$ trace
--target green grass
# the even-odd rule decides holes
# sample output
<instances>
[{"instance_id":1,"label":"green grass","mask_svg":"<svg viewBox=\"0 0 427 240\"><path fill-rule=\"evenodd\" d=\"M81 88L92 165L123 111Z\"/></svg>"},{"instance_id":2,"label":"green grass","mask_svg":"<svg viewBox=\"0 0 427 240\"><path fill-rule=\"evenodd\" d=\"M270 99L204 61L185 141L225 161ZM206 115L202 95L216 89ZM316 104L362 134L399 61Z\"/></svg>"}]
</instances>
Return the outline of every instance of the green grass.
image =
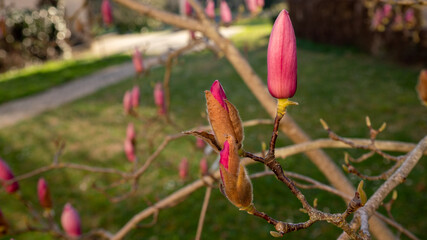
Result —
<instances>
[{"instance_id":1,"label":"green grass","mask_svg":"<svg viewBox=\"0 0 427 240\"><path fill-rule=\"evenodd\" d=\"M369 115L375 128L385 121L388 125L387 130L378 138L402 141L417 142L427 133L427 111L418 101L414 88L418 73L417 69L379 60L351 49L326 47L299 40L298 60L298 90L294 99L301 106L289 108L289 113L312 138L327 137L319 122L319 118L325 119L338 134L350 137L367 137L368 133L364 124L364 116ZM55 151L54 142L57 138L65 140L67 145L61 161L125 169L132 168L121 151L127 123L134 122L139 136L138 151L141 163L151 154L164 136L178 132L157 118L152 94L154 83L163 78L164 68L157 68L152 70L150 75L137 81L141 88L142 101L139 110L141 119L137 120L123 115L121 100L124 92L133 86L135 79L129 79L116 85L103 89L92 95L8 128L0 130L0 155L18 175L50 163ZM137 197L112 205L105 196L91 187L95 183L101 185L118 180L116 176L88 173L72 170L60 170L42 174L50 185L54 200L57 223L65 202L71 202L81 214L84 232L101 227L113 232L129 220L134 214L186 184L178 178L178 165L183 156L190 160L190 176L187 183L198 178L198 162L203 153L194 149L194 138L189 137L174 141L153 163L140 182ZM243 120L268 117L234 70L225 59L217 59L208 52L181 57L172 72L171 92L171 117L182 130L207 124L203 91L208 89L215 79L219 79L224 87L228 98L239 110ZM273 228L263 221L238 210L233 206L215 188L208 210L202 239L274 239L268 235ZM141 228L133 231L125 239L194 239L203 198L204 190L198 190L175 208L160 210L158 222L153 228ZM426 178L424 157L408 178L406 182L397 188L399 195L392 212L397 221L423 239L427 238L425 217L427 210ZM298 210L301 206L292 194L272 176L254 180L254 201L258 209L278 219L293 222L306 220L306 216ZM246 31L234 38L239 47L250 49L247 54L254 69L262 78L266 80L266 46L270 27L267 21L248 25ZM340 233L339 229L325 223L316 223L309 229L287 235L285 239L333 239ZM4 193L0 193L2 211L13 226L24 227L26 217L23 205ZM325 178L303 154L287 158L283 165L286 171L295 171L325 182ZM255 153L261 149L261 142L268 141L271 135L271 126L245 128L245 149ZM310 202L318 197L320 210L333 212L344 211L345 205L339 198L317 190L303 190ZM392 165L379 158L375 158L359 166L365 173L376 174ZM36 209L36 177L21 182L22 196L33 201ZM343 162L343 150L326 151L338 165ZM46 234L13 236L16 239L51 239ZM369 196L382 182L367 182L366 191ZM278 148L291 143L282 133L278 140ZM251 174L264 168L257 163L248 169ZM126 187L109 191L112 195L123 193ZM359 180L354 177L350 177L355 186ZM208 160L211 164L217 156L210 156ZM356 157L361 151L349 151Z\"/></svg>"},{"instance_id":2,"label":"green grass","mask_svg":"<svg viewBox=\"0 0 427 240\"><path fill-rule=\"evenodd\" d=\"M15 99L23 97L40 92L52 87L83 76L87 75L103 68L130 60L130 57L125 55L114 55L102 59L96 58L92 58L77 60L53 61L45 63L41 65L34 66L23 69L7 72L0 75L0 104Z\"/></svg>"}]
</instances>

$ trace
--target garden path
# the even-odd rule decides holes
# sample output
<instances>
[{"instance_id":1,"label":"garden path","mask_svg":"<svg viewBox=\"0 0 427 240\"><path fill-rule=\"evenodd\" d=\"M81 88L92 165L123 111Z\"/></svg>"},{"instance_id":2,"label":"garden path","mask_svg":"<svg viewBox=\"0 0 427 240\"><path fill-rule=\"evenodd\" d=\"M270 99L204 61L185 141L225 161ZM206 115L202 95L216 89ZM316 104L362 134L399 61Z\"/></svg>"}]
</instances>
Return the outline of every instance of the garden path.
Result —
<instances>
[{"instance_id":1,"label":"garden path","mask_svg":"<svg viewBox=\"0 0 427 240\"><path fill-rule=\"evenodd\" d=\"M45 111L56 108L67 103L91 94L102 88L121 81L134 75L134 69L131 61L118 65L108 67L87 76L81 77L69 82L49 89L43 92L30 96L8 102L0 105L0 128L10 126L22 120L33 117ZM149 34L144 34L126 35L121 37L117 36L108 37L104 38L94 45L94 51L101 51L104 56L120 52L132 50L135 46L147 47L146 54L159 54L164 53L172 48L176 49L186 45L189 37L188 31L183 30L174 32L164 32ZM231 27L221 31L224 36L228 37L237 33L242 29L239 27ZM144 60L145 64L151 66L159 64L157 57L152 57Z\"/></svg>"}]
</instances>

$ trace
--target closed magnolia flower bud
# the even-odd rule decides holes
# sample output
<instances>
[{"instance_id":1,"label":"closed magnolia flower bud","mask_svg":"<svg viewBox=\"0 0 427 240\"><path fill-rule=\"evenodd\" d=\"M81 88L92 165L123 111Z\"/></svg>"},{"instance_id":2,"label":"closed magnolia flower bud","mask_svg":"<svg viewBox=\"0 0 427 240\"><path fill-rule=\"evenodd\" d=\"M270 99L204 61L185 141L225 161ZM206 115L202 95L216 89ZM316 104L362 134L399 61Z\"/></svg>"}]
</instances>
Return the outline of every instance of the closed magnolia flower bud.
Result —
<instances>
[{"instance_id":1,"label":"closed magnolia flower bud","mask_svg":"<svg viewBox=\"0 0 427 240\"><path fill-rule=\"evenodd\" d=\"M257 11L257 0L245 0L247 9L252 13L258 12Z\"/></svg>"},{"instance_id":2,"label":"closed magnolia flower bud","mask_svg":"<svg viewBox=\"0 0 427 240\"><path fill-rule=\"evenodd\" d=\"M179 175L182 180L185 180L187 178L189 170L189 164L187 158L183 158L180 163L179 168Z\"/></svg>"},{"instance_id":3,"label":"closed magnolia flower bud","mask_svg":"<svg viewBox=\"0 0 427 240\"><path fill-rule=\"evenodd\" d=\"M249 207L252 203L253 196L252 193L252 185L244 167L240 162L237 146L232 136L227 136L227 140L224 144L224 146L220 153L220 169L222 185L221 186L222 191L232 204L233 203L237 208L243 209Z\"/></svg>"},{"instance_id":4,"label":"closed magnolia flower bud","mask_svg":"<svg viewBox=\"0 0 427 240\"><path fill-rule=\"evenodd\" d=\"M415 23L416 19L415 18L415 13L413 8L410 8L406 10L405 14L404 19L406 23L411 24Z\"/></svg>"},{"instance_id":5,"label":"closed magnolia flower bud","mask_svg":"<svg viewBox=\"0 0 427 240\"><path fill-rule=\"evenodd\" d=\"M220 9L221 21L225 24L229 24L232 20L232 14L230 9L226 1L222 0L220 4Z\"/></svg>"},{"instance_id":6,"label":"closed magnolia flower bud","mask_svg":"<svg viewBox=\"0 0 427 240\"><path fill-rule=\"evenodd\" d=\"M39 202L42 207L47 209L51 209L52 207L52 202L49 189L47 184L44 178L40 178L38 182L37 189L38 196Z\"/></svg>"},{"instance_id":7,"label":"closed magnolia flower bud","mask_svg":"<svg viewBox=\"0 0 427 240\"><path fill-rule=\"evenodd\" d=\"M200 161L199 165L200 171L201 174L204 175L208 174L208 163L206 158L202 158Z\"/></svg>"},{"instance_id":8,"label":"closed magnolia flower bud","mask_svg":"<svg viewBox=\"0 0 427 240\"><path fill-rule=\"evenodd\" d=\"M421 71L419 77L417 87L418 96L420 100L423 105L427 106L427 69L425 69Z\"/></svg>"},{"instance_id":9,"label":"closed magnolia flower bud","mask_svg":"<svg viewBox=\"0 0 427 240\"><path fill-rule=\"evenodd\" d=\"M227 99L224 91L221 85L217 79L213 84L210 91L205 91L205 95L207 103L207 107L209 120L217 142L221 147L223 146L226 136L229 135L233 136L236 140L240 149L243 138L243 129L241 121L239 114L237 110Z\"/></svg>"},{"instance_id":10,"label":"closed magnolia flower bud","mask_svg":"<svg viewBox=\"0 0 427 240\"><path fill-rule=\"evenodd\" d=\"M207 4L205 10L206 15L210 18L213 19L215 18L215 4L213 0L207 0Z\"/></svg>"},{"instance_id":11,"label":"closed magnolia flower bud","mask_svg":"<svg viewBox=\"0 0 427 240\"><path fill-rule=\"evenodd\" d=\"M128 139L132 141L132 142L134 141L136 137L136 133L135 130L134 125L133 123L129 123L127 128L126 135L126 139Z\"/></svg>"},{"instance_id":12,"label":"closed magnolia flower bud","mask_svg":"<svg viewBox=\"0 0 427 240\"><path fill-rule=\"evenodd\" d=\"M133 63L135 71L139 74L143 72L144 70L143 59L140 51L136 48L135 49L132 58Z\"/></svg>"},{"instance_id":13,"label":"closed magnolia flower bud","mask_svg":"<svg viewBox=\"0 0 427 240\"><path fill-rule=\"evenodd\" d=\"M0 180L2 181L6 181L10 180L14 178L14 175L9 167L6 162L4 162L0 157ZM14 182L10 184L3 183L4 188L7 193L13 193L19 190L19 186L18 182Z\"/></svg>"},{"instance_id":14,"label":"closed magnolia flower bud","mask_svg":"<svg viewBox=\"0 0 427 240\"><path fill-rule=\"evenodd\" d=\"M383 7L383 13L385 17L390 17L392 13L392 5L390 4L385 4Z\"/></svg>"},{"instance_id":15,"label":"closed magnolia flower bud","mask_svg":"<svg viewBox=\"0 0 427 240\"><path fill-rule=\"evenodd\" d=\"M261 8L263 8L265 4L264 0L256 0L257 6Z\"/></svg>"},{"instance_id":16,"label":"closed magnolia flower bud","mask_svg":"<svg viewBox=\"0 0 427 240\"><path fill-rule=\"evenodd\" d=\"M159 115L164 115L166 112L165 105L164 92L162 83L158 83L155 85L154 92L154 99L155 103L158 108L158 111Z\"/></svg>"},{"instance_id":17,"label":"closed magnolia flower bud","mask_svg":"<svg viewBox=\"0 0 427 240\"><path fill-rule=\"evenodd\" d=\"M130 114L132 107L132 95L131 91L126 91L123 98L123 106L125 114Z\"/></svg>"},{"instance_id":18,"label":"closed magnolia flower bud","mask_svg":"<svg viewBox=\"0 0 427 240\"><path fill-rule=\"evenodd\" d=\"M124 150L127 158L130 162L134 162L136 158L135 151L135 146L131 139L126 138L124 142Z\"/></svg>"},{"instance_id":19,"label":"closed magnolia flower bud","mask_svg":"<svg viewBox=\"0 0 427 240\"><path fill-rule=\"evenodd\" d=\"M69 202L64 207L61 217L61 223L64 230L68 236L73 237L79 237L81 234L81 224L80 217L78 213L72 206Z\"/></svg>"},{"instance_id":20,"label":"closed magnolia flower bud","mask_svg":"<svg viewBox=\"0 0 427 240\"><path fill-rule=\"evenodd\" d=\"M185 0L185 13L187 16L191 16L192 14L192 8L190 4L189 5L188 1Z\"/></svg>"},{"instance_id":21,"label":"closed magnolia flower bud","mask_svg":"<svg viewBox=\"0 0 427 240\"><path fill-rule=\"evenodd\" d=\"M112 9L111 4L109 0L103 0L101 7L101 12L104 24L107 26L111 25L113 21Z\"/></svg>"},{"instance_id":22,"label":"closed magnolia flower bud","mask_svg":"<svg viewBox=\"0 0 427 240\"><path fill-rule=\"evenodd\" d=\"M131 105L133 108L137 108L139 105L140 95L140 91L139 86L134 86L131 92Z\"/></svg>"},{"instance_id":23,"label":"closed magnolia flower bud","mask_svg":"<svg viewBox=\"0 0 427 240\"><path fill-rule=\"evenodd\" d=\"M6 235L8 230L8 224L1 210L0 211L0 236Z\"/></svg>"},{"instance_id":24,"label":"closed magnolia flower bud","mask_svg":"<svg viewBox=\"0 0 427 240\"><path fill-rule=\"evenodd\" d=\"M201 140L203 139L197 138L196 141L196 147L200 149L204 149L206 145L205 141Z\"/></svg>"},{"instance_id":25,"label":"closed magnolia flower bud","mask_svg":"<svg viewBox=\"0 0 427 240\"><path fill-rule=\"evenodd\" d=\"M273 27L269 40L267 60L268 74L268 88L271 95L276 98L281 99L290 98L294 96L297 86L297 66L296 43L295 33L288 13L286 10L282 10L276 20Z\"/></svg>"}]
</instances>

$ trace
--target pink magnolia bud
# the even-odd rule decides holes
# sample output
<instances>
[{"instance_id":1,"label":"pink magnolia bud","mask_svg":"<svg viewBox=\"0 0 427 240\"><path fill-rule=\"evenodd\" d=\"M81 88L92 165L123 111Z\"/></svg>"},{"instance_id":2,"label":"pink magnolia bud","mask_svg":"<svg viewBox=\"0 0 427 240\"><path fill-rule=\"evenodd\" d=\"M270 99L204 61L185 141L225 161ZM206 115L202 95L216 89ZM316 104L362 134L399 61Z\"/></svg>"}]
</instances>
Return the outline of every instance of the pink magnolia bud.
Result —
<instances>
[{"instance_id":1,"label":"pink magnolia bud","mask_svg":"<svg viewBox=\"0 0 427 240\"><path fill-rule=\"evenodd\" d=\"M183 158L180 163L179 168L179 175L182 180L185 180L187 178L189 169L189 164L187 158Z\"/></svg>"},{"instance_id":2,"label":"pink magnolia bud","mask_svg":"<svg viewBox=\"0 0 427 240\"><path fill-rule=\"evenodd\" d=\"M134 86L131 92L131 105L133 108L137 108L139 105L140 95L140 91L139 86Z\"/></svg>"},{"instance_id":3,"label":"pink magnolia bud","mask_svg":"<svg viewBox=\"0 0 427 240\"><path fill-rule=\"evenodd\" d=\"M257 0L256 2L258 7L263 8L265 3L264 0Z\"/></svg>"},{"instance_id":4,"label":"pink magnolia bud","mask_svg":"<svg viewBox=\"0 0 427 240\"><path fill-rule=\"evenodd\" d=\"M406 23L411 23L415 22L415 13L413 8L410 8L406 10L405 14L404 19Z\"/></svg>"},{"instance_id":5,"label":"pink magnolia bud","mask_svg":"<svg viewBox=\"0 0 427 240\"><path fill-rule=\"evenodd\" d=\"M206 145L205 141L200 138L197 138L196 141L196 147L200 149L204 149Z\"/></svg>"},{"instance_id":6,"label":"pink magnolia bud","mask_svg":"<svg viewBox=\"0 0 427 240\"><path fill-rule=\"evenodd\" d=\"M124 149L126 156L130 162L134 162L136 158L135 151L135 147L131 139L127 138L126 138L124 142Z\"/></svg>"},{"instance_id":7,"label":"pink magnolia bud","mask_svg":"<svg viewBox=\"0 0 427 240\"><path fill-rule=\"evenodd\" d=\"M383 13L385 17L389 17L392 13L392 5L390 4L385 4L383 7Z\"/></svg>"},{"instance_id":8,"label":"pink magnolia bud","mask_svg":"<svg viewBox=\"0 0 427 240\"><path fill-rule=\"evenodd\" d=\"M288 13L286 10L282 10L276 20L271 33L269 41L267 57L268 77L268 87L270 94L274 97L280 99L293 97L297 87L297 66L296 43L295 33Z\"/></svg>"},{"instance_id":9,"label":"pink magnolia bud","mask_svg":"<svg viewBox=\"0 0 427 240\"><path fill-rule=\"evenodd\" d=\"M200 164L199 165L201 174L204 175L208 174L208 163L206 158L202 158L200 161Z\"/></svg>"},{"instance_id":10,"label":"pink magnolia bud","mask_svg":"<svg viewBox=\"0 0 427 240\"><path fill-rule=\"evenodd\" d=\"M232 14L230 9L226 1L222 0L220 4L220 11L221 19L223 23L228 24L232 21Z\"/></svg>"},{"instance_id":11,"label":"pink magnolia bud","mask_svg":"<svg viewBox=\"0 0 427 240\"><path fill-rule=\"evenodd\" d=\"M215 4L213 0L207 0L207 4L205 10L206 15L210 18L213 19L215 18Z\"/></svg>"},{"instance_id":12,"label":"pink magnolia bud","mask_svg":"<svg viewBox=\"0 0 427 240\"><path fill-rule=\"evenodd\" d=\"M257 0L246 0L245 3L246 1L246 6L248 10L252 13L256 12L257 10Z\"/></svg>"},{"instance_id":13,"label":"pink magnolia bud","mask_svg":"<svg viewBox=\"0 0 427 240\"><path fill-rule=\"evenodd\" d=\"M128 139L132 141L134 141L135 140L136 134L135 130L134 125L133 123L129 123L127 129L126 135L126 139Z\"/></svg>"},{"instance_id":14,"label":"pink magnolia bud","mask_svg":"<svg viewBox=\"0 0 427 240\"><path fill-rule=\"evenodd\" d=\"M190 4L189 5L188 1L185 0L185 13L187 16L191 16L192 14L192 8Z\"/></svg>"},{"instance_id":15,"label":"pink magnolia bud","mask_svg":"<svg viewBox=\"0 0 427 240\"><path fill-rule=\"evenodd\" d=\"M225 99L227 99L226 95L222 86L218 80L215 80L210 89L210 91L216 100L220 103L222 107L228 111L227 105L226 104L224 100Z\"/></svg>"},{"instance_id":16,"label":"pink magnolia bud","mask_svg":"<svg viewBox=\"0 0 427 240\"><path fill-rule=\"evenodd\" d=\"M3 181L7 181L14 178L14 175L9 167L6 162L4 162L0 157L0 180ZM19 190L19 186L18 182L14 182L10 184L3 183L4 189L5 187L6 192L11 193L13 193Z\"/></svg>"},{"instance_id":17,"label":"pink magnolia bud","mask_svg":"<svg viewBox=\"0 0 427 240\"><path fill-rule=\"evenodd\" d=\"M123 105L125 114L129 114L131 112L132 106L132 95L131 91L126 91L125 95L124 93L123 101Z\"/></svg>"},{"instance_id":18,"label":"pink magnolia bud","mask_svg":"<svg viewBox=\"0 0 427 240\"><path fill-rule=\"evenodd\" d=\"M104 24L107 26L111 25L111 24L113 21L112 9L111 4L109 0L103 0L101 7L101 11Z\"/></svg>"},{"instance_id":19,"label":"pink magnolia bud","mask_svg":"<svg viewBox=\"0 0 427 240\"><path fill-rule=\"evenodd\" d=\"M38 182L37 191L40 205L45 208L47 209L51 209L52 207L52 203L49 189L47 184L44 178L40 178Z\"/></svg>"},{"instance_id":20,"label":"pink magnolia bud","mask_svg":"<svg viewBox=\"0 0 427 240\"><path fill-rule=\"evenodd\" d=\"M374 16L372 17L371 24L371 28L375 30L376 29L380 26L384 17L384 11L383 11L379 8L377 8L374 13Z\"/></svg>"},{"instance_id":21,"label":"pink magnolia bud","mask_svg":"<svg viewBox=\"0 0 427 240\"><path fill-rule=\"evenodd\" d=\"M132 59L135 70L138 74L142 73L144 70L143 59L140 51L136 48L135 47L134 53Z\"/></svg>"},{"instance_id":22,"label":"pink magnolia bud","mask_svg":"<svg viewBox=\"0 0 427 240\"><path fill-rule=\"evenodd\" d=\"M162 83L158 83L155 85L154 92L154 97L155 103L158 108L158 111L159 115L163 115L166 113L165 106L164 94L163 87Z\"/></svg>"},{"instance_id":23,"label":"pink magnolia bud","mask_svg":"<svg viewBox=\"0 0 427 240\"><path fill-rule=\"evenodd\" d=\"M227 139L224 143L224 146L220 153L220 164L222 164L226 170L228 170L229 162L229 151L230 153L229 147L229 143Z\"/></svg>"},{"instance_id":24,"label":"pink magnolia bud","mask_svg":"<svg viewBox=\"0 0 427 240\"><path fill-rule=\"evenodd\" d=\"M67 203L64 207L61 217L61 223L64 230L68 236L73 237L77 237L81 235L81 223L80 218L78 212L74 209L70 203Z\"/></svg>"}]
</instances>

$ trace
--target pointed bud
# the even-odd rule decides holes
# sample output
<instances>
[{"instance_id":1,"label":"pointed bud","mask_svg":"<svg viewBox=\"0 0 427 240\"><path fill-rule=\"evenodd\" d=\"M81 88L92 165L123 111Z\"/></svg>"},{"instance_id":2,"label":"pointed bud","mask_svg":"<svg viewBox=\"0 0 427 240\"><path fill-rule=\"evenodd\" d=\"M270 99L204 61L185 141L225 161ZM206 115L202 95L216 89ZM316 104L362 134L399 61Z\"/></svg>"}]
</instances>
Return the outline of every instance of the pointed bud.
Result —
<instances>
[{"instance_id":1,"label":"pointed bud","mask_svg":"<svg viewBox=\"0 0 427 240\"><path fill-rule=\"evenodd\" d=\"M287 10L283 10L278 16L274 24L269 41L267 58L268 76L268 88L271 95L276 98L280 99L293 97L297 88L297 66L296 43L295 33Z\"/></svg>"},{"instance_id":2,"label":"pointed bud","mask_svg":"<svg viewBox=\"0 0 427 240\"><path fill-rule=\"evenodd\" d=\"M179 173L180 179L184 180L188 177L189 165L187 158L183 158L180 163L179 168Z\"/></svg>"},{"instance_id":3,"label":"pointed bud","mask_svg":"<svg viewBox=\"0 0 427 240\"><path fill-rule=\"evenodd\" d=\"M222 107L228 111L227 105L226 104L224 100L228 99L227 98L226 95L222 86L218 80L215 80L211 87L210 91L215 98L221 105Z\"/></svg>"},{"instance_id":4,"label":"pointed bud","mask_svg":"<svg viewBox=\"0 0 427 240\"><path fill-rule=\"evenodd\" d=\"M257 11L257 0L245 0L247 9L252 13L256 13Z\"/></svg>"},{"instance_id":5,"label":"pointed bud","mask_svg":"<svg viewBox=\"0 0 427 240\"><path fill-rule=\"evenodd\" d=\"M204 149L206 145L205 141L204 141L200 138L196 138L196 147L200 149Z\"/></svg>"},{"instance_id":6,"label":"pointed bud","mask_svg":"<svg viewBox=\"0 0 427 240\"><path fill-rule=\"evenodd\" d=\"M420 73L417 86L416 88L417 90L418 96L420 100L423 105L427 106L427 69L423 69Z\"/></svg>"},{"instance_id":7,"label":"pointed bud","mask_svg":"<svg viewBox=\"0 0 427 240\"><path fill-rule=\"evenodd\" d=\"M68 236L73 237L79 237L81 234L81 223L80 218L78 212L74 209L70 203L67 203L64 207L61 217L61 223L64 230L67 234Z\"/></svg>"},{"instance_id":8,"label":"pointed bud","mask_svg":"<svg viewBox=\"0 0 427 240\"><path fill-rule=\"evenodd\" d=\"M362 205L363 207L367 201L367 196L364 190L363 189L364 182L365 181L361 180L357 188L357 191L359 194Z\"/></svg>"},{"instance_id":9,"label":"pointed bud","mask_svg":"<svg viewBox=\"0 0 427 240\"><path fill-rule=\"evenodd\" d=\"M1 210L0 211L0 236L6 235L8 231L8 224Z\"/></svg>"},{"instance_id":10,"label":"pointed bud","mask_svg":"<svg viewBox=\"0 0 427 240\"><path fill-rule=\"evenodd\" d=\"M163 86L162 83L158 83L155 85L154 92L154 99L155 103L158 108L158 111L159 115L163 115L166 114L165 103Z\"/></svg>"},{"instance_id":11,"label":"pointed bud","mask_svg":"<svg viewBox=\"0 0 427 240\"><path fill-rule=\"evenodd\" d=\"M405 13L404 19L406 23L415 23L416 19L415 18L415 13L413 8L408 8Z\"/></svg>"},{"instance_id":12,"label":"pointed bud","mask_svg":"<svg viewBox=\"0 0 427 240\"><path fill-rule=\"evenodd\" d=\"M220 4L220 9L221 21L225 24L229 24L232 20L232 14L230 9L226 1L224 0L222 0Z\"/></svg>"},{"instance_id":13,"label":"pointed bud","mask_svg":"<svg viewBox=\"0 0 427 240\"><path fill-rule=\"evenodd\" d=\"M52 207L52 202L49 189L47 184L44 178L40 178L38 181L37 190L39 202L42 207L46 209L51 209Z\"/></svg>"},{"instance_id":14,"label":"pointed bud","mask_svg":"<svg viewBox=\"0 0 427 240\"><path fill-rule=\"evenodd\" d=\"M257 0L256 2L258 7L263 8L265 4L265 1L263 0Z\"/></svg>"},{"instance_id":15,"label":"pointed bud","mask_svg":"<svg viewBox=\"0 0 427 240\"><path fill-rule=\"evenodd\" d=\"M0 157L0 181L6 181L10 180L14 178L14 175L9 167L6 162L4 162ZM19 190L19 186L18 182L14 182L10 184L2 183L4 184L2 184L5 189L6 192L9 193L13 193Z\"/></svg>"},{"instance_id":16,"label":"pointed bud","mask_svg":"<svg viewBox=\"0 0 427 240\"><path fill-rule=\"evenodd\" d=\"M126 139L132 140L130 141L133 142L135 140L136 134L135 130L134 125L133 123L129 123L127 128L126 135Z\"/></svg>"},{"instance_id":17,"label":"pointed bud","mask_svg":"<svg viewBox=\"0 0 427 240\"><path fill-rule=\"evenodd\" d=\"M134 53L132 59L135 71L139 74L143 72L144 70L143 59L140 51L135 47Z\"/></svg>"},{"instance_id":18,"label":"pointed bud","mask_svg":"<svg viewBox=\"0 0 427 240\"><path fill-rule=\"evenodd\" d=\"M397 199L398 195L398 194L397 190L394 190L392 194L392 200L395 201Z\"/></svg>"},{"instance_id":19,"label":"pointed bud","mask_svg":"<svg viewBox=\"0 0 427 240\"><path fill-rule=\"evenodd\" d=\"M185 0L185 13L187 16L191 16L192 14L192 10L193 12L191 5L187 2L189 1Z\"/></svg>"},{"instance_id":20,"label":"pointed bud","mask_svg":"<svg viewBox=\"0 0 427 240\"><path fill-rule=\"evenodd\" d=\"M213 0L207 0L207 4L205 10L206 15L210 18L213 19L215 18L215 4Z\"/></svg>"},{"instance_id":21,"label":"pointed bud","mask_svg":"<svg viewBox=\"0 0 427 240\"><path fill-rule=\"evenodd\" d=\"M383 13L385 17L390 17L392 13L392 5L390 4L385 4L383 7Z\"/></svg>"},{"instance_id":22,"label":"pointed bud","mask_svg":"<svg viewBox=\"0 0 427 240\"><path fill-rule=\"evenodd\" d=\"M126 91L125 95L124 93L123 102L123 106L125 114L130 114L132 107L132 96L131 91Z\"/></svg>"},{"instance_id":23,"label":"pointed bud","mask_svg":"<svg viewBox=\"0 0 427 240\"><path fill-rule=\"evenodd\" d=\"M131 92L131 104L133 108L137 108L139 106L140 92L139 86L134 86Z\"/></svg>"},{"instance_id":24,"label":"pointed bud","mask_svg":"<svg viewBox=\"0 0 427 240\"><path fill-rule=\"evenodd\" d=\"M135 147L131 139L126 138L124 142L124 150L127 158L130 162L134 162L136 158L135 151Z\"/></svg>"},{"instance_id":25,"label":"pointed bud","mask_svg":"<svg viewBox=\"0 0 427 240\"><path fill-rule=\"evenodd\" d=\"M112 9L111 4L109 0L103 0L101 7L101 12L104 24L107 26L111 25L113 21Z\"/></svg>"},{"instance_id":26,"label":"pointed bud","mask_svg":"<svg viewBox=\"0 0 427 240\"><path fill-rule=\"evenodd\" d=\"M208 174L208 163L206 158L205 157L201 159L199 164L200 172L203 176L204 175Z\"/></svg>"}]
</instances>

